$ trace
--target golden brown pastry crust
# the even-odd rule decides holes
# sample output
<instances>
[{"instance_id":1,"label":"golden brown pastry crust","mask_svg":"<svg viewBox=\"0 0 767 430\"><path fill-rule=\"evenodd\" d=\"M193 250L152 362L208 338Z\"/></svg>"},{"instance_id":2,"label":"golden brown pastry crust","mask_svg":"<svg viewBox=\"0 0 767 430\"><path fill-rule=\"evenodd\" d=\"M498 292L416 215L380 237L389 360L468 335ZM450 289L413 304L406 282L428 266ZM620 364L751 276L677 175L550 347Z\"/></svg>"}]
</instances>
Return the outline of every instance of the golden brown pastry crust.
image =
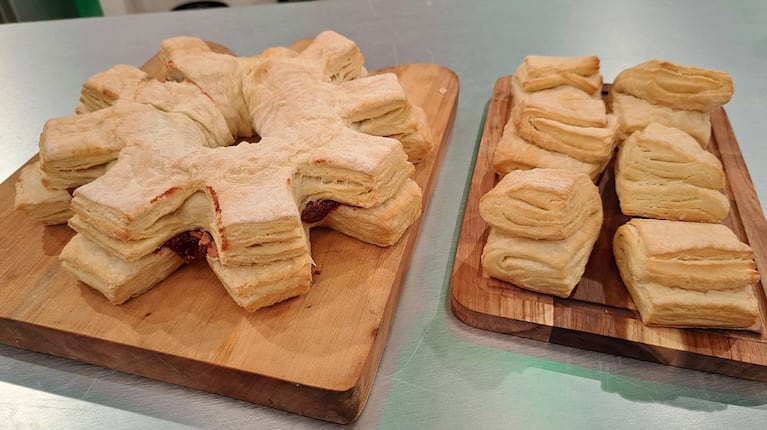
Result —
<instances>
[{"instance_id":1,"label":"golden brown pastry crust","mask_svg":"<svg viewBox=\"0 0 767 430\"><path fill-rule=\"evenodd\" d=\"M480 215L491 226L489 235L483 250L482 265L486 272L491 276L529 290L565 297L569 296L581 278L593 246L599 234L603 219L602 205L598 190L587 175L560 169L538 169L514 171L501 180L499 184L480 199Z\"/></svg>"},{"instance_id":2,"label":"golden brown pastry crust","mask_svg":"<svg viewBox=\"0 0 767 430\"><path fill-rule=\"evenodd\" d=\"M584 162L565 154L544 149L519 137L512 123L507 123L502 136L497 145L493 155L493 168L499 175L505 175L513 171L532 169L537 167L570 170L588 175L595 182L609 161L609 157L601 163L592 163Z\"/></svg>"},{"instance_id":3,"label":"golden brown pastry crust","mask_svg":"<svg viewBox=\"0 0 767 430\"><path fill-rule=\"evenodd\" d=\"M702 148L706 148L711 138L711 127L710 114L698 111L682 110L654 104L631 95L611 91L608 100L608 105L612 113L618 117L619 123L618 141L623 141L636 131L641 131L648 125L653 122L680 129L695 138Z\"/></svg>"},{"instance_id":4,"label":"golden brown pastry crust","mask_svg":"<svg viewBox=\"0 0 767 430\"><path fill-rule=\"evenodd\" d=\"M489 225L512 235L534 239L561 240L573 235L594 214L601 211L602 204L598 189L586 175L562 169L549 169L538 168L530 170L521 170L512 172L502 178L496 186L480 198L479 214Z\"/></svg>"},{"instance_id":5,"label":"golden brown pastry crust","mask_svg":"<svg viewBox=\"0 0 767 430\"><path fill-rule=\"evenodd\" d=\"M599 58L595 56L573 57L527 56L514 73L518 78L524 91L533 92L563 86L573 87L590 94L597 93L602 89L602 78L599 73L600 63Z\"/></svg>"},{"instance_id":6,"label":"golden brown pastry crust","mask_svg":"<svg viewBox=\"0 0 767 430\"><path fill-rule=\"evenodd\" d=\"M482 267L491 276L529 290L562 297L568 297L578 284L582 276L593 246L599 234L602 222L601 207L599 212L592 214L586 219L584 224L570 236L561 240L540 240L518 237L492 227L482 254Z\"/></svg>"},{"instance_id":7,"label":"golden brown pastry crust","mask_svg":"<svg viewBox=\"0 0 767 430\"><path fill-rule=\"evenodd\" d=\"M691 136L680 130L652 122L643 131L634 133L624 143L619 152L616 163L616 189L623 213L627 215L676 220L711 222L721 222L728 214L730 205L726 196L719 191L725 184L725 177L721 163L714 155L702 149Z\"/></svg>"},{"instance_id":8,"label":"golden brown pastry crust","mask_svg":"<svg viewBox=\"0 0 767 430\"><path fill-rule=\"evenodd\" d=\"M758 304L751 285L760 280L750 247L739 241L733 232L725 225L648 219L633 219L617 229L613 242L614 253L621 276L639 310L642 319L646 324L667 325L684 327L749 328L758 320Z\"/></svg>"},{"instance_id":9,"label":"golden brown pastry crust","mask_svg":"<svg viewBox=\"0 0 767 430\"><path fill-rule=\"evenodd\" d=\"M655 104L682 110L693 110L707 113L731 100L734 89L731 77L727 73L714 70L691 66L686 66L663 60L655 59L640 64L620 72L613 82L612 91L630 94Z\"/></svg>"},{"instance_id":10,"label":"golden brown pastry crust","mask_svg":"<svg viewBox=\"0 0 767 430\"><path fill-rule=\"evenodd\" d=\"M601 80L598 57L540 57L527 57L511 78L513 101L510 116L493 155L493 167L501 175L514 170L536 168L556 168L572 170L587 174L592 180L596 180L609 162L617 142L618 118L607 113L604 103L601 98Z\"/></svg>"}]
</instances>

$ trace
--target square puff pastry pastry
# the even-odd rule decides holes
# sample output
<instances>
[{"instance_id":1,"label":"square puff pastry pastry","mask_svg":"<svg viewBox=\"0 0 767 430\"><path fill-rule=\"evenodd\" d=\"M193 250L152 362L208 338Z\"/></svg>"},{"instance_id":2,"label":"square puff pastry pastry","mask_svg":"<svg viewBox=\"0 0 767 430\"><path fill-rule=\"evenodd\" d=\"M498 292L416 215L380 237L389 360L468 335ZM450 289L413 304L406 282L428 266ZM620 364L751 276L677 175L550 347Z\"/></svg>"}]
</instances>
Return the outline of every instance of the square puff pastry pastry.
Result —
<instances>
[{"instance_id":1,"label":"square puff pastry pastry","mask_svg":"<svg viewBox=\"0 0 767 430\"><path fill-rule=\"evenodd\" d=\"M620 72L615 78L611 91L633 95L657 105L666 106L676 109L698 111L707 113L718 107L727 103L731 98L734 90L731 77L727 73L714 70L691 66L685 66L667 61L655 59L640 64Z\"/></svg>"},{"instance_id":2,"label":"square puff pastry pastry","mask_svg":"<svg viewBox=\"0 0 767 430\"><path fill-rule=\"evenodd\" d=\"M600 163L591 163L582 161L563 153L548 150L529 142L518 135L512 121L506 124L493 156L493 168L500 176L516 170L526 170L536 168L548 168L569 170L585 174L590 177L595 182L609 161L609 157Z\"/></svg>"},{"instance_id":3,"label":"square puff pastry pastry","mask_svg":"<svg viewBox=\"0 0 767 430\"><path fill-rule=\"evenodd\" d=\"M588 219L601 210L601 201L598 189L585 174L565 170L536 168L536 169L514 171L503 177L495 187L480 198L479 215L492 227L518 237L525 237L533 239L560 240L573 235Z\"/></svg>"},{"instance_id":4,"label":"square puff pastry pastry","mask_svg":"<svg viewBox=\"0 0 767 430\"><path fill-rule=\"evenodd\" d=\"M576 88L589 94L600 93L602 86L602 78L599 72L600 64L599 58L595 56L575 57L526 56L514 73L525 92L533 92L563 86L568 86Z\"/></svg>"},{"instance_id":5,"label":"square puff pastry pastry","mask_svg":"<svg viewBox=\"0 0 767 430\"><path fill-rule=\"evenodd\" d=\"M703 149L691 136L680 130L652 122L643 131L632 134L624 143L619 152L616 163L616 190L623 214L653 218L720 223L729 213L729 200L719 190L725 186L725 177L721 163L717 157Z\"/></svg>"},{"instance_id":6,"label":"square puff pastry pastry","mask_svg":"<svg viewBox=\"0 0 767 430\"><path fill-rule=\"evenodd\" d=\"M597 188L586 175L565 170L537 168L530 170L512 172L482 198L480 205L480 215L492 226L482 254L482 266L490 276L533 291L565 297L570 295L582 276L593 246L598 237L603 219L602 205Z\"/></svg>"},{"instance_id":7,"label":"square puff pastry pastry","mask_svg":"<svg viewBox=\"0 0 767 430\"><path fill-rule=\"evenodd\" d=\"M541 293L564 297L568 297L580 281L602 224L602 210L591 215L572 235L560 240L541 240L518 237L495 228L491 228L482 256L482 266L490 276L510 283L522 288Z\"/></svg>"},{"instance_id":8,"label":"square puff pastry pastry","mask_svg":"<svg viewBox=\"0 0 767 430\"><path fill-rule=\"evenodd\" d=\"M504 175L513 170L539 167L568 169L587 174L592 180L596 180L607 165L615 147L618 127L618 118L608 113L601 97L602 78L599 74L599 60L595 57L543 57L531 56L526 58L511 78L513 104L509 118L493 155L493 166L497 173Z\"/></svg>"},{"instance_id":9,"label":"square puff pastry pastry","mask_svg":"<svg viewBox=\"0 0 767 430\"><path fill-rule=\"evenodd\" d=\"M759 279L751 248L746 244L741 242L729 228L721 224L714 224L645 219L633 219L617 229L613 241L613 250L620 274L639 311L641 319L647 324L680 327L729 328L746 329L756 324L759 317L758 302L752 287Z\"/></svg>"},{"instance_id":10,"label":"square puff pastry pastry","mask_svg":"<svg viewBox=\"0 0 767 430\"><path fill-rule=\"evenodd\" d=\"M617 116L619 121L619 141L623 141L634 132L643 130L647 125L654 122L682 130L694 137L701 147L706 148L710 140L711 134L711 125L710 114L697 111L675 109L667 106L657 105L643 99L630 95L613 91L609 93L608 102L611 112Z\"/></svg>"},{"instance_id":11,"label":"square puff pastry pastry","mask_svg":"<svg viewBox=\"0 0 767 430\"><path fill-rule=\"evenodd\" d=\"M546 150L565 154L584 162L598 164L612 155L618 123L617 117L607 113L603 100L590 97L581 91L571 88L558 91L544 91L528 96L526 102L512 109L510 119L520 137Z\"/></svg>"},{"instance_id":12,"label":"square puff pastry pastry","mask_svg":"<svg viewBox=\"0 0 767 430\"><path fill-rule=\"evenodd\" d=\"M635 131L639 131L652 122L656 122L683 130L695 138L702 147L707 147L711 135L710 112L728 102L732 96L734 90L730 76L723 72L691 66L684 66L661 60L652 60L622 71L616 78L607 97L610 110L620 118L620 138L625 139Z\"/></svg>"}]
</instances>

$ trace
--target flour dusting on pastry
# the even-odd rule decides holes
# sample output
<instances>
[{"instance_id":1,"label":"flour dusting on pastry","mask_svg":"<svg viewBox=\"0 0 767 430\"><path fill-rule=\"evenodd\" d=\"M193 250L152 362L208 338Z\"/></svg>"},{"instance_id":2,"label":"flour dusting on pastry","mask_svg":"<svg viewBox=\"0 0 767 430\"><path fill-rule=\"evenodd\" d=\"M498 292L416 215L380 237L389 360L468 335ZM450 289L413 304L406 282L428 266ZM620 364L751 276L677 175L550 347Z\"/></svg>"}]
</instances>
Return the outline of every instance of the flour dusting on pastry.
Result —
<instances>
[{"instance_id":1,"label":"flour dusting on pastry","mask_svg":"<svg viewBox=\"0 0 767 430\"><path fill-rule=\"evenodd\" d=\"M21 178L15 206L47 224L67 222L77 233L59 255L64 268L115 303L120 304L152 287L187 261L205 259L235 302L249 312L309 291L313 269L308 230L314 226L325 226L374 245L393 246L421 213L422 190L411 178L416 163L429 155L434 144L423 109L411 103L395 74L368 75L361 52L354 42L330 30L320 34L299 49L271 48L256 56L241 57L213 51L205 41L191 37L177 37L161 42L161 76L151 76L137 68L121 64L94 76L84 84L76 115L48 120L40 140L40 163Z\"/></svg>"}]
</instances>

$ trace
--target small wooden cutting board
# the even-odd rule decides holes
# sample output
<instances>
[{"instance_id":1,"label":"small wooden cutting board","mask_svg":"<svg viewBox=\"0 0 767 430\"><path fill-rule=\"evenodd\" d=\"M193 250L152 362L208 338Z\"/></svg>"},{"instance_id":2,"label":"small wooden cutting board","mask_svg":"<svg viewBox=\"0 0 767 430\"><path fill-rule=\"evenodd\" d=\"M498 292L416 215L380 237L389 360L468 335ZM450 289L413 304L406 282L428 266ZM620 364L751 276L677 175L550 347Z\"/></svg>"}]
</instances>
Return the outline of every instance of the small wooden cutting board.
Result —
<instances>
[{"instance_id":1,"label":"small wooden cutting board","mask_svg":"<svg viewBox=\"0 0 767 430\"><path fill-rule=\"evenodd\" d=\"M497 80L489 107L469 192L451 280L451 307L456 316L467 324L484 329L565 345L666 364L767 382L767 333L752 331L686 329L648 327L641 322L635 307L619 275L612 253L612 239L616 228L629 220L621 212L615 190L612 168L608 168L598 184L603 201L604 224L581 281L570 297L564 299L529 291L489 277L482 268L480 258L490 229L479 214L479 198L495 186L497 179L492 167L492 156L509 116L512 104L511 77L507 76ZM762 274L762 281L755 286L760 305L761 327L766 327L767 303L765 299L765 279L767 275L767 223L725 111L720 108L712 113L712 140L708 149L721 159L728 182L725 191L731 203L731 211L724 223L753 248L757 265Z\"/></svg>"},{"instance_id":2,"label":"small wooden cutting board","mask_svg":"<svg viewBox=\"0 0 767 430\"><path fill-rule=\"evenodd\" d=\"M365 405L384 349L402 285L421 226L422 217L411 226L396 246L384 248L366 244L330 230L316 229L311 232L312 254L318 268L310 293L249 314L237 306L205 264L186 265L150 291L119 306L112 306L107 300L62 270L56 257L73 234L66 226L45 227L12 209L18 172L0 186L0 230L5 233L0 245L0 343L82 361L335 422L348 423L356 419ZM424 191L423 213L427 208L455 118L459 86L458 78L452 71L436 64L401 65L375 72L395 72L413 103L425 109L435 141L435 151L417 166L414 178Z\"/></svg>"}]
</instances>

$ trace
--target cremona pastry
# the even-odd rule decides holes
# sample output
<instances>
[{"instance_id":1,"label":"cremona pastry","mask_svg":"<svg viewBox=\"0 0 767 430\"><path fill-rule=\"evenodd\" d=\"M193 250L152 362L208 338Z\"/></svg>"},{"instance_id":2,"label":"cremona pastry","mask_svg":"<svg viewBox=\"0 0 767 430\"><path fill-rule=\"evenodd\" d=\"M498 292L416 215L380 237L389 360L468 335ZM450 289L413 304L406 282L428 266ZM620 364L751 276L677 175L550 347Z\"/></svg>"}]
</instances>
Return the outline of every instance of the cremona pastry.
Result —
<instances>
[{"instance_id":1,"label":"cremona pastry","mask_svg":"<svg viewBox=\"0 0 767 430\"><path fill-rule=\"evenodd\" d=\"M718 223L726 217L730 208L729 199L720 191L725 185L725 177L721 163L717 157L702 148L692 137L681 130L656 123L652 123L643 130L633 134L623 143L616 160L616 189L622 212L629 216Z\"/></svg>"},{"instance_id":2,"label":"cremona pastry","mask_svg":"<svg viewBox=\"0 0 767 430\"><path fill-rule=\"evenodd\" d=\"M640 131L653 122L680 129L694 137L703 148L708 145L711 133L710 112L726 103L731 99L734 89L731 77L725 72L692 66L686 66L664 60L654 59L624 70L617 75L608 94L608 108L620 118L620 129L619 133L621 141L636 131Z\"/></svg>"},{"instance_id":3,"label":"cremona pastry","mask_svg":"<svg viewBox=\"0 0 767 430\"><path fill-rule=\"evenodd\" d=\"M249 312L308 291L313 274L308 229L324 225L369 243L385 246L394 245L420 214L422 190L411 178L415 163L429 154L433 144L423 110L411 104L394 74L367 77L363 58L355 43L332 31L321 33L302 49L272 48L255 57L238 57L212 52L204 41L186 36L163 41L160 55L165 76L154 80L138 69L119 65L93 77L84 86L77 115L50 120L41 139L40 175L32 175L30 180L46 189L74 188L69 224L77 233L61 252L62 265L82 281L104 294L112 303L121 303L154 286L186 261L205 260L235 301ZM44 208L45 199L38 195L36 208ZM259 143L243 142L231 145L244 137Z\"/></svg>"},{"instance_id":4,"label":"cremona pastry","mask_svg":"<svg viewBox=\"0 0 767 430\"><path fill-rule=\"evenodd\" d=\"M580 281L602 225L603 217L602 205L598 189L585 174L565 170L535 168L528 170L520 170L509 173L491 190L482 197L480 203L480 215L490 226L490 232L482 253L482 267L491 276L522 288L542 293L565 297L569 296Z\"/></svg>"},{"instance_id":5,"label":"cremona pastry","mask_svg":"<svg viewBox=\"0 0 767 430\"><path fill-rule=\"evenodd\" d=\"M759 280L751 248L739 240L729 228L721 224L702 223L648 219L633 219L617 229L613 241L614 254L621 277L638 309L642 321L649 325L686 327L747 329L755 325L759 318L758 302L752 286Z\"/></svg>"},{"instance_id":6,"label":"cremona pastry","mask_svg":"<svg viewBox=\"0 0 767 430\"><path fill-rule=\"evenodd\" d=\"M614 151L619 118L607 113L605 105L601 98L602 77L599 73L599 60L596 56L580 57L554 57L528 56L517 69L511 80L513 103L510 115L493 155L493 166L498 174L504 175L515 169L544 168L572 169L585 174L595 181L606 167Z\"/></svg>"}]
</instances>

